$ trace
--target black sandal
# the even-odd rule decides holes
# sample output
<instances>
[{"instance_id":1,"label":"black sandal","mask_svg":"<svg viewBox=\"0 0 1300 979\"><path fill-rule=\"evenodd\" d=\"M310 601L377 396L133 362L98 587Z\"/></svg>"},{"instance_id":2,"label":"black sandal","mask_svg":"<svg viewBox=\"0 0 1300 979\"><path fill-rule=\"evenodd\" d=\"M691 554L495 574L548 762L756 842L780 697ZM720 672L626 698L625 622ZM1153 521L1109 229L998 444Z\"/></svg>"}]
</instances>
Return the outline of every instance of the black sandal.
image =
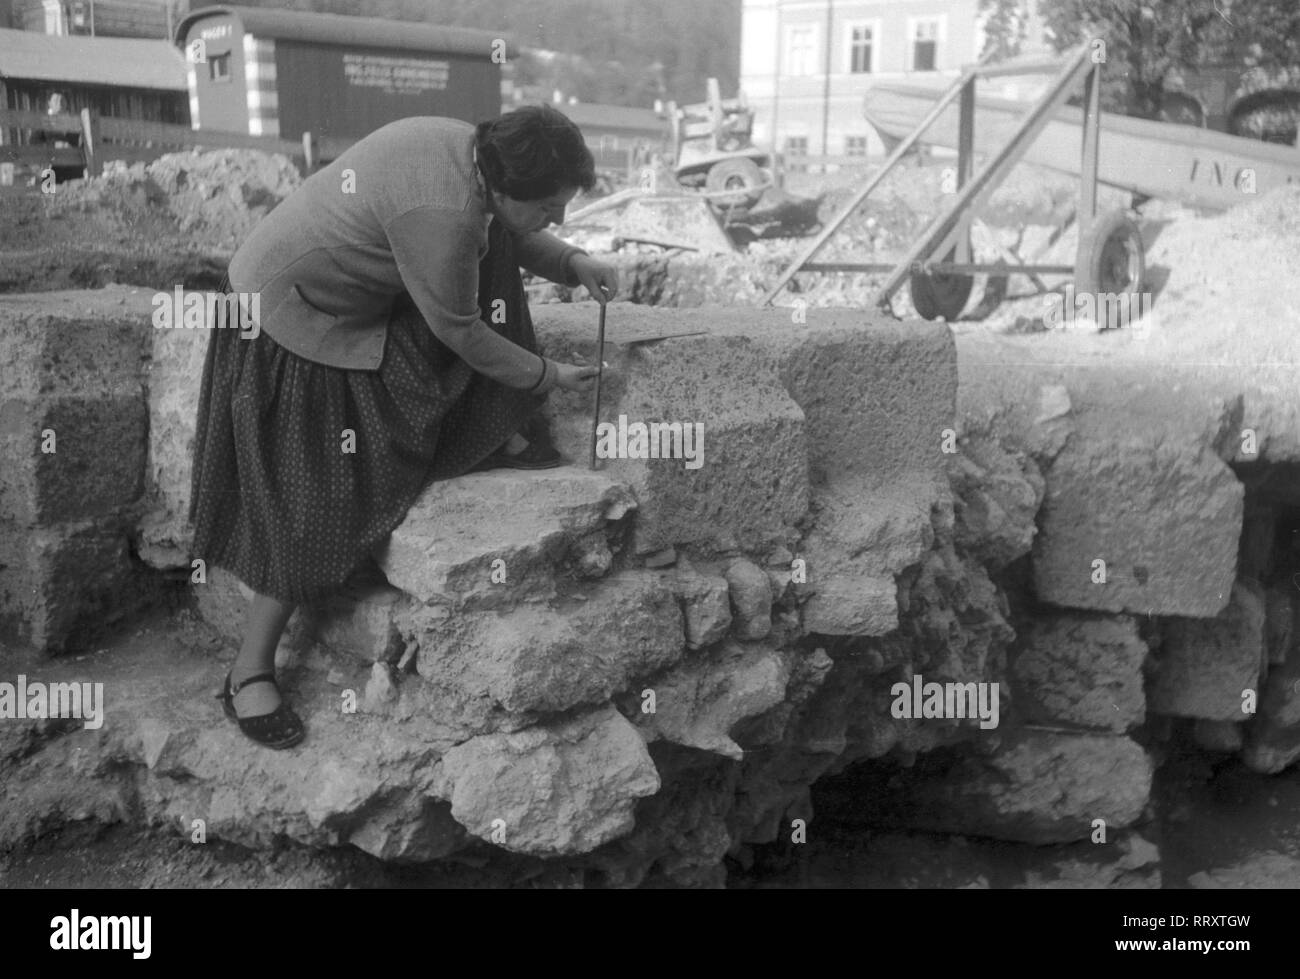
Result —
<instances>
[{"instance_id":1,"label":"black sandal","mask_svg":"<svg viewBox=\"0 0 1300 979\"><path fill-rule=\"evenodd\" d=\"M553 446L543 442L529 442L526 448L515 454L508 454L500 450L494 452L476 466L470 471L475 472L499 468L507 468L533 470L556 468L564 463L563 456Z\"/></svg>"},{"instance_id":2,"label":"black sandal","mask_svg":"<svg viewBox=\"0 0 1300 979\"><path fill-rule=\"evenodd\" d=\"M249 677L237 685L231 685L231 672L226 675L223 689L216 697L222 701L223 709L227 716L236 721L240 729L246 736L262 745L275 749L284 749L298 744L306 734L301 720L282 698L280 705L269 714L240 718L233 705L234 696L245 687L256 682L270 682L280 692L274 674L267 672Z\"/></svg>"}]
</instances>

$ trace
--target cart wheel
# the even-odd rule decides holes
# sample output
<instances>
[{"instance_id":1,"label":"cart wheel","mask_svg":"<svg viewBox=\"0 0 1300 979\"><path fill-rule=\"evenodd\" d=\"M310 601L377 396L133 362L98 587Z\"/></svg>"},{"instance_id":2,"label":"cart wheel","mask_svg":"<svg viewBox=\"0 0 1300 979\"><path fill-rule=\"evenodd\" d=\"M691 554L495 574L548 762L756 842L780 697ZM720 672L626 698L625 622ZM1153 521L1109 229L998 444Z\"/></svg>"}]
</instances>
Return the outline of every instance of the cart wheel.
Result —
<instances>
[{"instance_id":1,"label":"cart wheel","mask_svg":"<svg viewBox=\"0 0 1300 979\"><path fill-rule=\"evenodd\" d=\"M972 290L974 279L972 275L959 273L913 273L909 283L911 299L916 312L923 318L931 320L941 317L950 321L956 319L966 305ZM955 247L943 261L955 261Z\"/></svg>"},{"instance_id":2,"label":"cart wheel","mask_svg":"<svg viewBox=\"0 0 1300 979\"><path fill-rule=\"evenodd\" d=\"M1142 240L1136 223L1121 209L1097 216L1088 232L1080 237L1075 266L1075 295L1090 294L1096 296L1140 293L1145 279L1145 261Z\"/></svg>"},{"instance_id":3,"label":"cart wheel","mask_svg":"<svg viewBox=\"0 0 1300 979\"><path fill-rule=\"evenodd\" d=\"M764 181L762 171L752 159L742 157L719 161L708 171L705 182L706 190L720 194L712 199L713 203L723 206L741 205L751 207L761 199L763 192L760 188Z\"/></svg>"}]
</instances>

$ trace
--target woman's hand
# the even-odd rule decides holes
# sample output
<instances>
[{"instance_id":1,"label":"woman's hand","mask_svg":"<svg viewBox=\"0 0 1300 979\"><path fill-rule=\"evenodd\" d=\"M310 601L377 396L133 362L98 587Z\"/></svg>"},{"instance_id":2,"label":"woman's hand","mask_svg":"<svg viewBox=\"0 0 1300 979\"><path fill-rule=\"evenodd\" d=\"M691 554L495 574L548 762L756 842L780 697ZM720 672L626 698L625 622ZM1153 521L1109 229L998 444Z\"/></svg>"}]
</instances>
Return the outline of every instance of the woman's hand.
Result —
<instances>
[{"instance_id":1,"label":"woman's hand","mask_svg":"<svg viewBox=\"0 0 1300 979\"><path fill-rule=\"evenodd\" d=\"M568 263L574 275L593 297L602 303L609 301L617 294L619 286L619 274L616 267L585 254L575 254Z\"/></svg>"},{"instance_id":2,"label":"woman's hand","mask_svg":"<svg viewBox=\"0 0 1300 979\"><path fill-rule=\"evenodd\" d=\"M598 370L595 366L583 366L559 363L555 365L556 374L555 387L578 393L587 393L593 390Z\"/></svg>"}]
</instances>

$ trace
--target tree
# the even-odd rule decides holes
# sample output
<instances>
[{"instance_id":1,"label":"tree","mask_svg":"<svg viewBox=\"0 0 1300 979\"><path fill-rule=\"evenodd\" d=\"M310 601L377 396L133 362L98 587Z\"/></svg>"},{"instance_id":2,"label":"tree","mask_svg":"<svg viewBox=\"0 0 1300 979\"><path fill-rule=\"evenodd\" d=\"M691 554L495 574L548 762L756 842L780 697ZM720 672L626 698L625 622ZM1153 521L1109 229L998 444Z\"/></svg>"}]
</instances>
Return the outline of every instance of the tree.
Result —
<instances>
[{"instance_id":1,"label":"tree","mask_svg":"<svg viewBox=\"0 0 1300 979\"><path fill-rule=\"evenodd\" d=\"M1018 55L1026 35L1026 24L1024 0L979 0L979 12L987 15L984 25L985 40L981 55L994 51L994 60L1001 61Z\"/></svg>"},{"instance_id":2,"label":"tree","mask_svg":"<svg viewBox=\"0 0 1300 979\"><path fill-rule=\"evenodd\" d=\"M1174 71L1222 60L1232 39L1220 5L1224 0L1040 0L1040 10L1059 50L1071 47L1091 36L1101 37L1106 43L1106 70L1103 74L1102 99L1107 108L1146 118L1158 118L1166 85Z\"/></svg>"},{"instance_id":3,"label":"tree","mask_svg":"<svg viewBox=\"0 0 1300 979\"><path fill-rule=\"evenodd\" d=\"M1258 65L1265 68L1296 64L1300 52L1300 10L1293 0L1040 0L1039 9L1059 51L1094 35L1105 39L1107 60L1101 96L1107 108L1146 118L1158 118L1166 87L1177 73L1233 62L1245 66Z\"/></svg>"}]
</instances>

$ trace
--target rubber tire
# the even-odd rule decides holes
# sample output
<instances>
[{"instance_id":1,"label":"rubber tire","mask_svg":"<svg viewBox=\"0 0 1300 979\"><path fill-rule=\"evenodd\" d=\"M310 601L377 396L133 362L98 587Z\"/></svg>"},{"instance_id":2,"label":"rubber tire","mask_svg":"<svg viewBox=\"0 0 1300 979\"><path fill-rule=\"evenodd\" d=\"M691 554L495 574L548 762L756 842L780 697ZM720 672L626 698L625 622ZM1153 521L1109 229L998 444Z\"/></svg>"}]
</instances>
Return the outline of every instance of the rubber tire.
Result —
<instances>
[{"instance_id":1,"label":"rubber tire","mask_svg":"<svg viewBox=\"0 0 1300 979\"><path fill-rule=\"evenodd\" d=\"M1076 258L1074 279L1075 295L1090 294L1095 295L1130 293L1141 293L1145 280L1146 272L1144 251L1139 228L1125 210L1114 210L1098 216L1087 233L1080 237ZM1125 265L1124 271L1120 271L1120 261Z\"/></svg>"},{"instance_id":2,"label":"rubber tire","mask_svg":"<svg viewBox=\"0 0 1300 979\"><path fill-rule=\"evenodd\" d=\"M909 279L909 289L912 303L918 315L930 321L942 317L949 321L955 320L965 307L972 291L974 280L972 275L961 273L940 274L914 273ZM955 247L943 261L955 261Z\"/></svg>"},{"instance_id":3,"label":"rubber tire","mask_svg":"<svg viewBox=\"0 0 1300 979\"><path fill-rule=\"evenodd\" d=\"M740 157L721 161L713 165L706 175L705 184L707 192L716 193L734 189L735 193L723 196L711 197L710 202L716 205L725 206L743 205L749 207L757 203L762 196L763 174L758 165L748 158ZM734 182L738 177L742 182L742 187L728 188L728 182Z\"/></svg>"}]
</instances>

